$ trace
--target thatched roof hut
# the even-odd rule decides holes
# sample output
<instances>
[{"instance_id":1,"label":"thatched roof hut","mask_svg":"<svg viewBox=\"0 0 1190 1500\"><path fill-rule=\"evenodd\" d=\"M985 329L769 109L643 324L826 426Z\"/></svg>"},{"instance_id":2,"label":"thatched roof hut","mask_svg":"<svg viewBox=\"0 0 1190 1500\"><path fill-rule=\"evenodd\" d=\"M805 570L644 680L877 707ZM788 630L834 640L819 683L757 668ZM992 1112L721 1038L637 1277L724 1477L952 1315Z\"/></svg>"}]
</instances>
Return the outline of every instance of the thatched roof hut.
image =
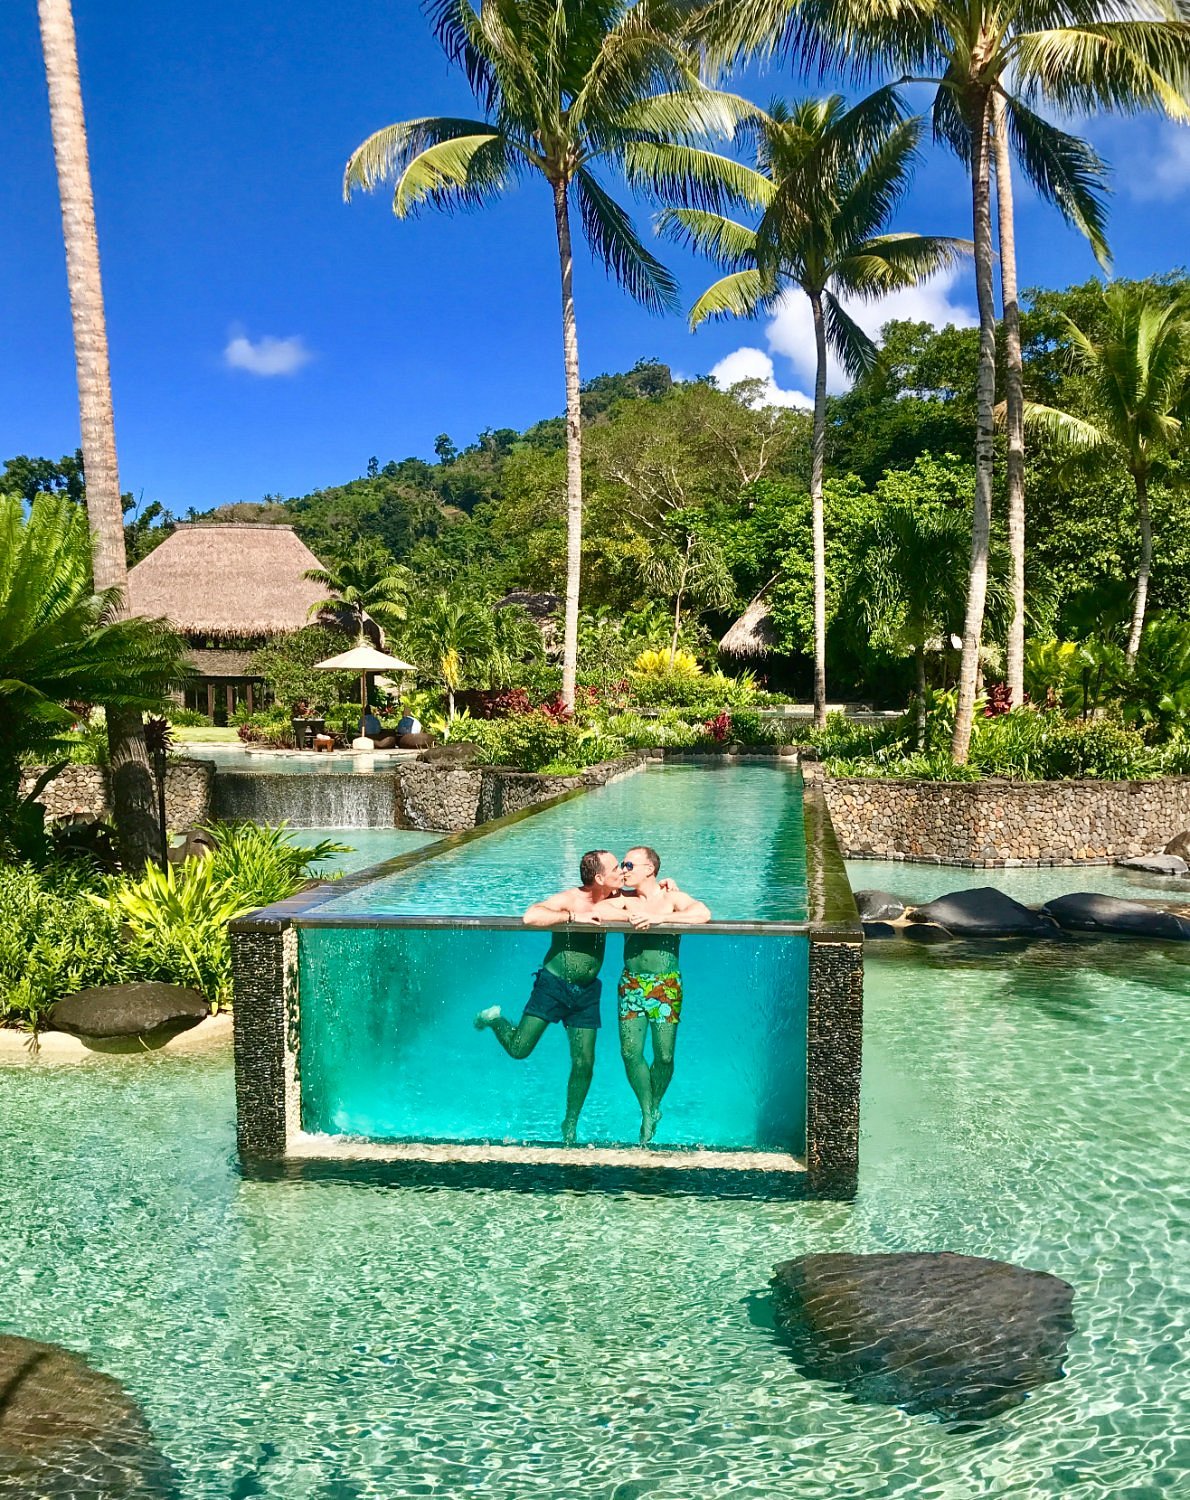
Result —
<instances>
[{"instance_id":1,"label":"thatched roof hut","mask_svg":"<svg viewBox=\"0 0 1190 1500\"><path fill-rule=\"evenodd\" d=\"M777 635L770 605L762 596L753 600L720 640L719 651L725 655L741 658L759 658L768 654L776 643Z\"/></svg>"},{"instance_id":2,"label":"thatched roof hut","mask_svg":"<svg viewBox=\"0 0 1190 1500\"><path fill-rule=\"evenodd\" d=\"M128 572L128 598L133 614L166 618L178 631L198 644L248 642L297 631L310 622L310 606L331 601L325 588L302 577L305 570L322 566L290 526L271 524L181 523L171 535Z\"/></svg>"}]
</instances>

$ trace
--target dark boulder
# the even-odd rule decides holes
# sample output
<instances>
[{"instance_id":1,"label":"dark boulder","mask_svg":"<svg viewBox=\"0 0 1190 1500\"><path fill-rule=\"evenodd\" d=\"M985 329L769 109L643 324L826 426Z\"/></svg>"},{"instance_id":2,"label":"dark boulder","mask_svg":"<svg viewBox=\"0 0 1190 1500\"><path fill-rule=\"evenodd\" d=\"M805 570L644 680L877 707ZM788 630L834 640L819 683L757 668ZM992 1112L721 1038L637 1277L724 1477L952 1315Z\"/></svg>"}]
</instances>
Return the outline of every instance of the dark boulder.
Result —
<instances>
[{"instance_id":1,"label":"dark boulder","mask_svg":"<svg viewBox=\"0 0 1190 1500\"><path fill-rule=\"evenodd\" d=\"M880 921L866 921L862 924L865 939L891 939L898 937L898 929L886 922Z\"/></svg>"},{"instance_id":2,"label":"dark boulder","mask_svg":"<svg viewBox=\"0 0 1190 1500\"><path fill-rule=\"evenodd\" d=\"M210 1005L198 991L183 986L152 982L141 982L84 989L55 1003L49 1010L49 1021L53 1029L80 1036L103 1038L136 1036L166 1030L176 1032L193 1027L210 1014Z\"/></svg>"},{"instance_id":3,"label":"dark boulder","mask_svg":"<svg viewBox=\"0 0 1190 1500\"><path fill-rule=\"evenodd\" d=\"M148 1425L135 1403L116 1380L94 1369L78 1355L58 1346L12 1336L0 1336L0 1496L47 1500L150 1500L177 1494L176 1474L155 1446Z\"/></svg>"},{"instance_id":4,"label":"dark boulder","mask_svg":"<svg viewBox=\"0 0 1190 1500\"><path fill-rule=\"evenodd\" d=\"M205 858L214 853L217 846L214 835L206 828L192 827L185 830L180 837L175 836L167 851L168 861L172 864L183 864L188 860Z\"/></svg>"},{"instance_id":5,"label":"dark boulder","mask_svg":"<svg viewBox=\"0 0 1190 1500\"><path fill-rule=\"evenodd\" d=\"M1190 829L1175 836L1165 847L1163 852L1167 855L1179 857L1190 865Z\"/></svg>"},{"instance_id":6,"label":"dark boulder","mask_svg":"<svg viewBox=\"0 0 1190 1500\"><path fill-rule=\"evenodd\" d=\"M901 936L912 942L923 945L932 945L952 941L952 934L936 923L921 921L911 921L910 925L897 929Z\"/></svg>"},{"instance_id":7,"label":"dark boulder","mask_svg":"<svg viewBox=\"0 0 1190 1500\"><path fill-rule=\"evenodd\" d=\"M945 927L952 935L960 937L1044 937L1052 932L1052 924L1043 917L993 887L982 887L953 892L910 910L910 920L914 922L933 922Z\"/></svg>"},{"instance_id":8,"label":"dark boulder","mask_svg":"<svg viewBox=\"0 0 1190 1500\"><path fill-rule=\"evenodd\" d=\"M474 744L459 742L440 745L432 745L423 751L419 759L422 763L446 767L466 767L476 763L480 754L479 748Z\"/></svg>"},{"instance_id":9,"label":"dark boulder","mask_svg":"<svg viewBox=\"0 0 1190 1500\"><path fill-rule=\"evenodd\" d=\"M905 914L905 904L896 896L883 891L872 889L865 889L854 892L859 915L862 921L883 921L896 920Z\"/></svg>"},{"instance_id":10,"label":"dark boulder","mask_svg":"<svg viewBox=\"0 0 1190 1500\"><path fill-rule=\"evenodd\" d=\"M1072 1286L1055 1276L998 1261L945 1253L811 1254L776 1266L773 1281L773 1312L778 1330L805 1375L842 1385L858 1400L901 1406L913 1413L931 1413L949 1421L981 1420L1019 1404L1031 1388L1062 1378L1068 1340L1074 1331Z\"/></svg>"},{"instance_id":11,"label":"dark boulder","mask_svg":"<svg viewBox=\"0 0 1190 1500\"><path fill-rule=\"evenodd\" d=\"M1050 900L1043 909L1064 929L1071 931L1088 931L1161 940L1190 941L1190 920L1140 903L1092 893L1073 893Z\"/></svg>"}]
</instances>

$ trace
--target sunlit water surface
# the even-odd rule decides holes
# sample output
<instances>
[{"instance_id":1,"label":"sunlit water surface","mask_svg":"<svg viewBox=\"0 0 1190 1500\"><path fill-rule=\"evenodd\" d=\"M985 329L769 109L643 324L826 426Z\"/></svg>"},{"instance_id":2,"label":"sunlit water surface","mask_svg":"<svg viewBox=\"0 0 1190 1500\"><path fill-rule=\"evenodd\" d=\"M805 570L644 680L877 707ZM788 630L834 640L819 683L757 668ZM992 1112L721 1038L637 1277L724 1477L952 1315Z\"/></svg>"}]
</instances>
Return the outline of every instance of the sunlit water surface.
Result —
<instances>
[{"instance_id":1,"label":"sunlit water surface","mask_svg":"<svg viewBox=\"0 0 1190 1500\"><path fill-rule=\"evenodd\" d=\"M1187 1071L1182 1058L1190 964L1182 952L1109 944L1071 950L1042 948L990 958L952 949L869 953L862 1189L852 1205L245 1182L235 1170L230 1060L107 1059L76 1068L1 1068L0 1247L6 1329L78 1348L133 1391L192 1497L576 1497L586 1500L841 1500L884 1496L1169 1500L1190 1485L1190 1279L1186 1243ZM1075 1284L1077 1328L1065 1380L1038 1390L1019 1410L965 1433L889 1408L855 1406L838 1390L803 1380L747 1308L776 1261L807 1251L942 1249L994 1256L1055 1272Z\"/></svg>"}]
</instances>

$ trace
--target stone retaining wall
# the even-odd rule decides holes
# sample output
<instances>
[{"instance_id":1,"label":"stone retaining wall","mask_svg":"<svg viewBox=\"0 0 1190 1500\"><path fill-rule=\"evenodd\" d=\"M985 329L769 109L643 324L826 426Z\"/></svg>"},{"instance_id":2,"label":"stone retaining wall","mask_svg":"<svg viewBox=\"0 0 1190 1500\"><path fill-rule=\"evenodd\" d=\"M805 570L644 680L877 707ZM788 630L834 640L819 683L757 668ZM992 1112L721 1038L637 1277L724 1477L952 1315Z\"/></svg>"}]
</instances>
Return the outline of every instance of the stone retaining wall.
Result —
<instances>
[{"instance_id":1,"label":"stone retaining wall","mask_svg":"<svg viewBox=\"0 0 1190 1500\"><path fill-rule=\"evenodd\" d=\"M416 762L402 765L397 772L395 818L397 826L431 831L456 832L539 803L578 787L599 787L614 777L640 768L644 757L632 755L567 776L520 772L496 767L474 768Z\"/></svg>"},{"instance_id":2,"label":"stone retaining wall","mask_svg":"<svg viewBox=\"0 0 1190 1500\"><path fill-rule=\"evenodd\" d=\"M106 768L93 765L71 764L66 766L42 792L38 800L46 809L47 817L54 818L80 813L96 817L109 816L111 811L109 774ZM172 829L180 829L208 821L211 815L211 797L214 766L208 762L179 760L169 762L166 771L166 809L168 826ZM30 790L44 768L33 768L22 774L22 796Z\"/></svg>"},{"instance_id":3,"label":"stone retaining wall","mask_svg":"<svg viewBox=\"0 0 1190 1500\"><path fill-rule=\"evenodd\" d=\"M810 762L802 767L807 780L821 779L831 818L843 855L984 867L1107 862L1160 850L1173 836L1190 827L1190 777L1124 782L1094 781L1032 782L989 779L972 783L824 777L820 766Z\"/></svg>"}]
</instances>

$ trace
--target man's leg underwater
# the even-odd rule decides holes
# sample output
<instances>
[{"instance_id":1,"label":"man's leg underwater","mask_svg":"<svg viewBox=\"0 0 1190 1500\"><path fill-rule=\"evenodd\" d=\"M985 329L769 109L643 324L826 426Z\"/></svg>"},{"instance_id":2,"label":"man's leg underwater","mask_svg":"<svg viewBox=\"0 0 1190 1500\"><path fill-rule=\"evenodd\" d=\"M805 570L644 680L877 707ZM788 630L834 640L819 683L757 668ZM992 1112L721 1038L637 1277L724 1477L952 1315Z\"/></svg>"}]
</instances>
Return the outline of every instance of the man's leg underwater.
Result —
<instances>
[{"instance_id":1,"label":"man's leg underwater","mask_svg":"<svg viewBox=\"0 0 1190 1500\"><path fill-rule=\"evenodd\" d=\"M650 1076L654 1115L659 1117L661 1100L672 1079L674 1068L674 1055L678 1026L674 1022L650 1022L653 1053Z\"/></svg>"},{"instance_id":2,"label":"man's leg underwater","mask_svg":"<svg viewBox=\"0 0 1190 1500\"><path fill-rule=\"evenodd\" d=\"M514 1059L521 1060L529 1056L550 1024L539 1016L525 1014L516 1027L500 1013L499 1007L494 1006L480 1012L475 1019L476 1029L490 1029L503 1049Z\"/></svg>"},{"instance_id":3,"label":"man's leg underwater","mask_svg":"<svg viewBox=\"0 0 1190 1500\"><path fill-rule=\"evenodd\" d=\"M562 1126L562 1137L565 1144L575 1143L578 1120L592 1080L596 1034L595 1029L590 1027L567 1028L567 1035L570 1048L571 1068L568 1081L566 1114Z\"/></svg>"},{"instance_id":4,"label":"man's leg underwater","mask_svg":"<svg viewBox=\"0 0 1190 1500\"><path fill-rule=\"evenodd\" d=\"M642 1116L640 1143L645 1145L651 1139L654 1127L654 1111L649 1067L644 1058L644 1045L648 1030L648 1022L644 1016L622 1017L619 1023L621 1051L627 1077L641 1108Z\"/></svg>"}]
</instances>

